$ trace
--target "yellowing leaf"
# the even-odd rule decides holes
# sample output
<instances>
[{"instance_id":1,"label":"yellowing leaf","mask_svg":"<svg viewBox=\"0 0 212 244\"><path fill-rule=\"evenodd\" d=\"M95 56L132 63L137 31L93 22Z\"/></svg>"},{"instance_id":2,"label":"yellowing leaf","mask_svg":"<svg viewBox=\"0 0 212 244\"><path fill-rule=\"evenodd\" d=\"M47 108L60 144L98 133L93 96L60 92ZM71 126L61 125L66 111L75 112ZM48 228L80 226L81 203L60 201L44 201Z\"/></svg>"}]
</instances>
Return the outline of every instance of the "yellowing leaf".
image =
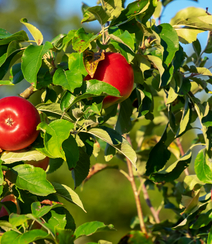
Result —
<instances>
[{"instance_id":1,"label":"yellowing leaf","mask_svg":"<svg viewBox=\"0 0 212 244\"><path fill-rule=\"evenodd\" d=\"M30 32L37 44L37 45L41 45L43 42L43 36L41 32L34 26L31 24L29 24L26 18L22 18L21 21L21 23L25 25Z\"/></svg>"}]
</instances>

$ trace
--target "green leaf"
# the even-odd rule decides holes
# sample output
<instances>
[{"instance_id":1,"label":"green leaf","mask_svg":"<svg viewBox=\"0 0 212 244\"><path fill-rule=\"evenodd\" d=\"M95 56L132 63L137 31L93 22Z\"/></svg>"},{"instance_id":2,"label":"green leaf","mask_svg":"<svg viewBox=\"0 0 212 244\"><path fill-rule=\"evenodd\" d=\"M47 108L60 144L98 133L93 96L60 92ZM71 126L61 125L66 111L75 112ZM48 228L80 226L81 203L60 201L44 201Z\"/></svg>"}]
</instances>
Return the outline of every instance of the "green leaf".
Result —
<instances>
[{"instance_id":1,"label":"green leaf","mask_svg":"<svg viewBox=\"0 0 212 244\"><path fill-rule=\"evenodd\" d=\"M122 9L123 10L122 5L122 3L123 5L122 0L103 0L103 3L102 7L103 7L105 12L107 12L107 14L111 17L107 20L110 21L117 18L121 13Z\"/></svg>"},{"instance_id":2,"label":"green leaf","mask_svg":"<svg viewBox=\"0 0 212 244\"><path fill-rule=\"evenodd\" d=\"M85 99L98 96L105 96L107 95L119 97L120 95L119 91L116 88L109 84L102 81L94 80L87 80L89 81L85 81L85 90L83 94L78 96L74 98L73 96L70 100L70 102L69 107L66 108L67 110L76 103L84 99Z\"/></svg>"},{"instance_id":3,"label":"green leaf","mask_svg":"<svg viewBox=\"0 0 212 244\"><path fill-rule=\"evenodd\" d=\"M66 120L70 122L74 122L73 121L68 114L61 110L60 108L60 104L58 103L52 103L48 104L50 103L44 104L42 103L40 104L35 107L39 110L38 111L44 112L48 116L56 118L58 118L58 119L62 117Z\"/></svg>"},{"instance_id":4,"label":"green leaf","mask_svg":"<svg viewBox=\"0 0 212 244\"><path fill-rule=\"evenodd\" d=\"M210 70L204 67L196 67L196 73L206 76L212 76L212 74Z\"/></svg>"},{"instance_id":5,"label":"green leaf","mask_svg":"<svg viewBox=\"0 0 212 244\"><path fill-rule=\"evenodd\" d=\"M4 177L3 172L1 167L0 170L0 186L3 185L4 179ZM2 161L0 158L0 167L2 165ZM0 188L0 192L1 194L1 190Z\"/></svg>"},{"instance_id":6,"label":"green leaf","mask_svg":"<svg viewBox=\"0 0 212 244\"><path fill-rule=\"evenodd\" d=\"M79 159L79 149L75 139L71 134L62 144L62 147L65 153L66 162L67 162L69 169L76 167L77 163Z\"/></svg>"},{"instance_id":7,"label":"green leaf","mask_svg":"<svg viewBox=\"0 0 212 244\"><path fill-rule=\"evenodd\" d=\"M105 225L104 223L97 221L92 221L94 222L85 223L81 225L76 229L74 235L75 233L76 239L77 239L82 236L89 236L95 233L103 231L113 231L115 230L113 226L114 225Z\"/></svg>"},{"instance_id":8,"label":"green leaf","mask_svg":"<svg viewBox=\"0 0 212 244\"><path fill-rule=\"evenodd\" d=\"M73 49L78 52L81 53L87 49L92 41L99 35L94 35L91 33L86 33L84 29L82 28L80 28L80 29L76 31L72 40Z\"/></svg>"},{"instance_id":9,"label":"green leaf","mask_svg":"<svg viewBox=\"0 0 212 244\"><path fill-rule=\"evenodd\" d=\"M173 102L177 99L178 95L175 90L176 84L174 76L171 80L170 85L170 86L167 99L166 102L168 104L172 103Z\"/></svg>"},{"instance_id":10,"label":"green leaf","mask_svg":"<svg viewBox=\"0 0 212 244\"><path fill-rule=\"evenodd\" d=\"M185 213L189 213L194 209L195 209L199 201L200 189L197 193L196 192L194 197L183 196L185 195L182 196L182 204L185 208L186 209L182 212Z\"/></svg>"},{"instance_id":11,"label":"green leaf","mask_svg":"<svg viewBox=\"0 0 212 244\"><path fill-rule=\"evenodd\" d=\"M212 36L210 32L209 34L206 46L204 50L205 53L211 53L212 51Z\"/></svg>"},{"instance_id":12,"label":"green leaf","mask_svg":"<svg viewBox=\"0 0 212 244\"><path fill-rule=\"evenodd\" d=\"M0 67L1 65L0 74L0 79L2 79L5 75L10 67L21 57L23 51L20 51L20 47L17 41L11 41L7 47L6 51L3 47L3 50L0 50L4 52L4 53L0 58Z\"/></svg>"},{"instance_id":13,"label":"green leaf","mask_svg":"<svg viewBox=\"0 0 212 244\"><path fill-rule=\"evenodd\" d=\"M108 21L110 17L109 13L108 13L104 10L102 6L97 6L93 7L90 7L86 10L92 14L93 15L88 15L91 16L95 16L95 19L99 21L99 22L102 26Z\"/></svg>"},{"instance_id":14,"label":"green leaf","mask_svg":"<svg viewBox=\"0 0 212 244\"><path fill-rule=\"evenodd\" d=\"M37 83L37 75L40 68L42 64L42 59L44 54L45 54L53 47L51 43L50 42L46 42L44 45L40 46L35 46L31 45L27 47L23 54L22 59L22 63L21 68L25 79L29 82L35 84Z\"/></svg>"},{"instance_id":15,"label":"green leaf","mask_svg":"<svg viewBox=\"0 0 212 244\"><path fill-rule=\"evenodd\" d=\"M137 92L138 96L137 94L139 101L139 105L138 109L140 117L141 116L146 115L148 113L152 111L153 107L153 98L151 92L150 92L148 87L144 87L140 85L139 84L137 88Z\"/></svg>"},{"instance_id":16,"label":"green leaf","mask_svg":"<svg viewBox=\"0 0 212 244\"><path fill-rule=\"evenodd\" d=\"M209 16L205 10L200 8L193 7L189 7L179 11L171 20L170 23L176 30L178 34L180 41L185 44L190 43L196 40L197 34L198 34L204 31L211 31L212 29L211 20L212 22L212 17L207 17Z\"/></svg>"},{"instance_id":17,"label":"green leaf","mask_svg":"<svg viewBox=\"0 0 212 244\"><path fill-rule=\"evenodd\" d=\"M119 91L116 88L109 84L108 83L96 80L89 80L87 81L86 82L86 92L84 93L91 94L97 96L102 96L107 94L108 95L115 96L119 97L120 95Z\"/></svg>"},{"instance_id":18,"label":"green leaf","mask_svg":"<svg viewBox=\"0 0 212 244\"><path fill-rule=\"evenodd\" d=\"M173 131L167 131L167 128L166 128L160 140L153 148L150 153L146 166L146 175L149 175L153 173L157 173L159 170L163 168L166 163L169 159L171 155L170 151L168 149L169 144L175 139L175 135L171 132Z\"/></svg>"},{"instance_id":19,"label":"green leaf","mask_svg":"<svg viewBox=\"0 0 212 244\"><path fill-rule=\"evenodd\" d=\"M14 83L12 84L16 84L23 80L24 78L21 68L21 63L16 63L18 64L13 65L11 69L10 68L11 81Z\"/></svg>"},{"instance_id":20,"label":"green leaf","mask_svg":"<svg viewBox=\"0 0 212 244\"><path fill-rule=\"evenodd\" d=\"M179 41L184 44L188 44L193 42L197 39L197 35L203 32L204 32L204 31L200 29L196 29L185 27L177 29L176 30L176 31L179 37Z\"/></svg>"},{"instance_id":21,"label":"green leaf","mask_svg":"<svg viewBox=\"0 0 212 244\"><path fill-rule=\"evenodd\" d=\"M179 136L186 131L188 125L190 120L190 113L191 113L189 105L188 97L186 97L185 104L182 116L178 130L176 134L176 136Z\"/></svg>"},{"instance_id":22,"label":"green leaf","mask_svg":"<svg viewBox=\"0 0 212 244\"><path fill-rule=\"evenodd\" d=\"M68 67L70 71L74 72L78 72L82 74L83 75L87 75L87 72L84 65L83 58L83 54L81 53L74 53L74 52L68 55Z\"/></svg>"},{"instance_id":23,"label":"green leaf","mask_svg":"<svg viewBox=\"0 0 212 244\"><path fill-rule=\"evenodd\" d=\"M48 225L49 224L55 228L55 227L63 229L65 229L67 223L66 216L65 214L61 214L54 212L56 211L51 211L51 217L48 221Z\"/></svg>"},{"instance_id":24,"label":"green leaf","mask_svg":"<svg viewBox=\"0 0 212 244\"><path fill-rule=\"evenodd\" d=\"M34 230L29 231L22 234L20 234L14 231L8 231L4 233L1 240L1 244L8 244L13 242L17 244L30 243L37 240L42 239L48 238L49 236L50 235L46 232L42 230L38 229L34 229Z\"/></svg>"},{"instance_id":25,"label":"green leaf","mask_svg":"<svg viewBox=\"0 0 212 244\"><path fill-rule=\"evenodd\" d=\"M12 212L9 216L9 223L14 227L20 226L21 225L25 223L29 218L25 215L21 215L13 213Z\"/></svg>"},{"instance_id":26,"label":"green leaf","mask_svg":"<svg viewBox=\"0 0 212 244\"><path fill-rule=\"evenodd\" d=\"M212 111L210 110L209 110L206 116L203 117L201 122L202 122L203 125L207 127L211 127L212 125Z\"/></svg>"},{"instance_id":27,"label":"green leaf","mask_svg":"<svg viewBox=\"0 0 212 244\"><path fill-rule=\"evenodd\" d=\"M112 23L111 21L111 26L113 26L119 23L123 22L127 20L129 20L137 16L142 15L148 8L150 4L151 3L147 0L142 0L144 1L138 1L130 3L126 8L127 9L122 10L121 15L120 13L119 17L113 19Z\"/></svg>"},{"instance_id":28,"label":"green leaf","mask_svg":"<svg viewBox=\"0 0 212 244\"><path fill-rule=\"evenodd\" d=\"M74 89L78 87L81 87L83 80L83 78L81 72L73 70L66 70L66 71L60 68L58 68L54 74L53 79L53 84L62 86L64 88L72 92L74 92Z\"/></svg>"},{"instance_id":29,"label":"green leaf","mask_svg":"<svg viewBox=\"0 0 212 244\"><path fill-rule=\"evenodd\" d=\"M110 38L116 41L117 42L121 43L126 46L133 52L134 52L135 46L135 34L130 34L127 30L123 31L121 29L115 28L109 28L108 30Z\"/></svg>"},{"instance_id":30,"label":"green leaf","mask_svg":"<svg viewBox=\"0 0 212 244\"><path fill-rule=\"evenodd\" d=\"M84 208L83 204L80 199L77 193L69 187L65 185L58 183L54 182L52 183L55 189L57 194L65 199L70 202L73 203L78 206L85 212L87 211Z\"/></svg>"},{"instance_id":31,"label":"green leaf","mask_svg":"<svg viewBox=\"0 0 212 244\"><path fill-rule=\"evenodd\" d=\"M198 39L192 43L193 48L195 52L197 55L198 57L201 53L201 45Z\"/></svg>"},{"instance_id":32,"label":"green leaf","mask_svg":"<svg viewBox=\"0 0 212 244\"><path fill-rule=\"evenodd\" d=\"M117 121L115 126L115 130L121 135L127 133L131 130L132 126L131 117L133 108L131 103L130 99L127 99L120 104L120 108Z\"/></svg>"},{"instance_id":33,"label":"green leaf","mask_svg":"<svg viewBox=\"0 0 212 244\"><path fill-rule=\"evenodd\" d=\"M179 41L178 36L175 30L170 24L165 23L158 26L160 33L159 33L161 40L161 44L164 48L163 62L168 66L170 65L172 61L175 56L175 53L178 51L179 47Z\"/></svg>"},{"instance_id":34,"label":"green leaf","mask_svg":"<svg viewBox=\"0 0 212 244\"><path fill-rule=\"evenodd\" d=\"M147 238L144 233L140 232L142 231L138 231L132 230L134 231L131 231L126 235L119 241L119 244L123 243L130 244L136 244L140 243L145 244L153 244L153 241L152 243L151 238Z\"/></svg>"},{"instance_id":35,"label":"green leaf","mask_svg":"<svg viewBox=\"0 0 212 244\"><path fill-rule=\"evenodd\" d=\"M186 154L174 163L172 164L167 168L154 174L154 172L151 176L151 178L155 181L159 182L166 181L164 182L169 182L173 181L179 177L184 170L186 168L187 168L191 160L192 152L189 150Z\"/></svg>"},{"instance_id":36,"label":"green leaf","mask_svg":"<svg viewBox=\"0 0 212 244\"><path fill-rule=\"evenodd\" d=\"M211 159L209 157L207 152L205 148L201 150L200 150L196 157L194 164L194 166L195 172L198 178L198 179L207 184L211 184L212 182L212 176Z\"/></svg>"},{"instance_id":37,"label":"green leaf","mask_svg":"<svg viewBox=\"0 0 212 244\"><path fill-rule=\"evenodd\" d=\"M120 153L127 157L135 167L136 169L136 165L137 157L135 152L125 138L123 137L118 133L112 129L107 127L103 127L103 126L99 128L93 128L87 131L91 134L106 142L113 147Z\"/></svg>"},{"instance_id":38,"label":"green leaf","mask_svg":"<svg viewBox=\"0 0 212 244\"><path fill-rule=\"evenodd\" d=\"M13 86L14 84L9 80L0 80L0 86L6 85L9 86Z\"/></svg>"},{"instance_id":39,"label":"green leaf","mask_svg":"<svg viewBox=\"0 0 212 244\"><path fill-rule=\"evenodd\" d=\"M80 147L79 150L79 159L76 165L72 171L72 176L74 180L74 184L75 188L79 186L85 179L87 176L89 172L90 166L90 158L88 154Z\"/></svg>"},{"instance_id":40,"label":"green leaf","mask_svg":"<svg viewBox=\"0 0 212 244\"><path fill-rule=\"evenodd\" d=\"M30 150L28 151L23 152L21 151L11 152L5 151L1 156L1 160L3 160L5 164L10 164L15 162L24 161L39 161L45 158L46 156L38 151L34 150Z\"/></svg>"},{"instance_id":41,"label":"green leaf","mask_svg":"<svg viewBox=\"0 0 212 244\"><path fill-rule=\"evenodd\" d=\"M189 7L181 10L171 19L170 24L176 28L176 27L185 26L207 31L212 29L211 20L212 22L212 16L208 15L206 11L204 9L200 8L193 7Z\"/></svg>"},{"instance_id":42,"label":"green leaf","mask_svg":"<svg viewBox=\"0 0 212 244\"><path fill-rule=\"evenodd\" d=\"M116 153L116 149L110 145L108 144L107 144L104 151L104 157L106 162L110 161L115 155Z\"/></svg>"},{"instance_id":43,"label":"green leaf","mask_svg":"<svg viewBox=\"0 0 212 244\"><path fill-rule=\"evenodd\" d=\"M163 66L162 60L158 57L151 55L147 55L148 59L155 65L158 70L160 74L160 81L161 79L160 83L160 87L162 83L162 76L165 70Z\"/></svg>"},{"instance_id":44,"label":"green leaf","mask_svg":"<svg viewBox=\"0 0 212 244\"><path fill-rule=\"evenodd\" d=\"M22 30L16 33L12 34L9 34L11 33L4 31L6 30L2 31L4 29L0 29L0 45L4 45L9 43L13 41L22 42L28 41L29 40L27 35L25 31Z\"/></svg>"},{"instance_id":45,"label":"green leaf","mask_svg":"<svg viewBox=\"0 0 212 244\"><path fill-rule=\"evenodd\" d=\"M54 48L53 50L56 51L61 51L64 47L64 38L68 35L62 34L60 34L54 38L51 42Z\"/></svg>"},{"instance_id":46,"label":"green leaf","mask_svg":"<svg viewBox=\"0 0 212 244\"><path fill-rule=\"evenodd\" d=\"M31 193L42 196L46 196L52 193L56 193L53 187L50 182L46 180L46 174L44 170L38 167L35 167L31 165L27 164L21 164L23 165L18 165L12 168L14 169L11 171L15 173L15 177L14 182L16 186L17 187L21 189L29 191Z\"/></svg>"},{"instance_id":47,"label":"green leaf","mask_svg":"<svg viewBox=\"0 0 212 244\"><path fill-rule=\"evenodd\" d=\"M89 6L87 4L83 3L82 2L82 7L81 7L83 15L83 20L82 18L81 23L89 22L92 21L96 20L96 19L95 15L90 12L89 10Z\"/></svg>"},{"instance_id":48,"label":"green leaf","mask_svg":"<svg viewBox=\"0 0 212 244\"><path fill-rule=\"evenodd\" d=\"M21 23L25 25L30 32L37 44L37 45L41 45L43 42L43 36L41 32L34 26L31 24L29 24L26 18L22 18L20 21Z\"/></svg>"},{"instance_id":49,"label":"green leaf","mask_svg":"<svg viewBox=\"0 0 212 244\"><path fill-rule=\"evenodd\" d=\"M74 124L66 120L60 119L52 121L49 125L43 122L38 125L38 129L42 130L44 133L44 148L40 148L38 149L46 155L47 155L53 158L58 158L60 157L67 161L66 156L64 151L62 148L62 144L65 140L69 138L70 131L74 128Z\"/></svg>"},{"instance_id":50,"label":"green leaf","mask_svg":"<svg viewBox=\"0 0 212 244\"><path fill-rule=\"evenodd\" d=\"M60 106L62 111L68 111L70 106L71 103L72 105L72 103L76 98L71 92L67 90L65 93L64 91L64 93L61 100ZM73 113L73 109L71 112Z\"/></svg>"},{"instance_id":51,"label":"green leaf","mask_svg":"<svg viewBox=\"0 0 212 244\"><path fill-rule=\"evenodd\" d=\"M31 208L32 214L35 218L40 218L47 214L49 212L50 212L53 207L55 207L55 205L60 206L61 206L61 205L54 203L53 205L47 206L43 205L45 206L41 206L41 203L39 202L34 202L31 204Z\"/></svg>"},{"instance_id":52,"label":"green leaf","mask_svg":"<svg viewBox=\"0 0 212 244\"><path fill-rule=\"evenodd\" d=\"M18 52L19 52L20 48L19 44L18 42L14 40L15 41L12 41L8 44L6 52L0 57L0 66L2 66L5 61L6 61L9 56L13 54L13 55Z\"/></svg>"},{"instance_id":53,"label":"green leaf","mask_svg":"<svg viewBox=\"0 0 212 244\"><path fill-rule=\"evenodd\" d=\"M64 37L63 42L64 46L63 49L65 52L67 48L71 43L74 37L76 32L78 31L75 30L70 30L66 36Z\"/></svg>"},{"instance_id":54,"label":"green leaf","mask_svg":"<svg viewBox=\"0 0 212 244\"><path fill-rule=\"evenodd\" d=\"M201 228L205 227L206 226L211 222L212 214L212 209L210 209L207 213L203 213L200 215L199 216L195 222L195 223L190 226L190 228L198 230Z\"/></svg>"},{"instance_id":55,"label":"green leaf","mask_svg":"<svg viewBox=\"0 0 212 244\"><path fill-rule=\"evenodd\" d=\"M11 36L11 33L10 33L6 30L2 28L0 28L0 39L3 39L8 37Z\"/></svg>"},{"instance_id":56,"label":"green leaf","mask_svg":"<svg viewBox=\"0 0 212 244\"><path fill-rule=\"evenodd\" d=\"M212 229L211 227L209 234L208 235L207 244L211 244L212 242Z\"/></svg>"},{"instance_id":57,"label":"green leaf","mask_svg":"<svg viewBox=\"0 0 212 244\"><path fill-rule=\"evenodd\" d=\"M194 175L187 175L184 180L184 182L186 190L193 191L195 189L199 189L204 183L198 179L199 178L195 175L197 174L192 174Z\"/></svg>"},{"instance_id":58,"label":"green leaf","mask_svg":"<svg viewBox=\"0 0 212 244\"><path fill-rule=\"evenodd\" d=\"M55 229L56 233L56 237L57 243L63 243L74 244L75 237L74 234L73 230L63 229L56 227Z\"/></svg>"}]
</instances>

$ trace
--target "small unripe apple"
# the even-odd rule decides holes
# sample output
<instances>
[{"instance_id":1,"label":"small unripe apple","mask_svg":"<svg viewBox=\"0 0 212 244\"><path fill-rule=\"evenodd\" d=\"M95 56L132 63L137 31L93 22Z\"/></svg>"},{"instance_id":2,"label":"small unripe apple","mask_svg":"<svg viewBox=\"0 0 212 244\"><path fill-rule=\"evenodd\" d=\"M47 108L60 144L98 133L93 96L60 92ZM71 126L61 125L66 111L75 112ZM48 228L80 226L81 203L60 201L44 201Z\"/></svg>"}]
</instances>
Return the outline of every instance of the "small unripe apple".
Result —
<instances>
[{"instance_id":1,"label":"small unripe apple","mask_svg":"<svg viewBox=\"0 0 212 244\"><path fill-rule=\"evenodd\" d=\"M134 76L133 69L129 63L127 61L120 53L105 53L105 59L100 61L99 62L93 78L92 79L90 75L85 76L85 80L95 79L100 80L109 84L113 86L119 90L120 94L121 97L107 96L104 98L103 103L103 108L107 108L115 103L117 103L121 102L129 97L133 89L134 80Z\"/></svg>"},{"instance_id":2,"label":"small unripe apple","mask_svg":"<svg viewBox=\"0 0 212 244\"><path fill-rule=\"evenodd\" d=\"M39 161L33 161L35 160L29 161L25 161L26 164L29 164L34 166L35 167L39 167L45 170L45 172L49 164L49 157L45 157L45 158Z\"/></svg>"},{"instance_id":3,"label":"small unripe apple","mask_svg":"<svg viewBox=\"0 0 212 244\"><path fill-rule=\"evenodd\" d=\"M12 194L6 196L0 201L3 202L7 202L11 201L11 202L15 203L15 204L17 208L17 213L20 213L20 210L16 199L14 195ZM4 206L2 206L0 210L0 217L8 216L9 214Z\"/></svg>"}]
</instances>

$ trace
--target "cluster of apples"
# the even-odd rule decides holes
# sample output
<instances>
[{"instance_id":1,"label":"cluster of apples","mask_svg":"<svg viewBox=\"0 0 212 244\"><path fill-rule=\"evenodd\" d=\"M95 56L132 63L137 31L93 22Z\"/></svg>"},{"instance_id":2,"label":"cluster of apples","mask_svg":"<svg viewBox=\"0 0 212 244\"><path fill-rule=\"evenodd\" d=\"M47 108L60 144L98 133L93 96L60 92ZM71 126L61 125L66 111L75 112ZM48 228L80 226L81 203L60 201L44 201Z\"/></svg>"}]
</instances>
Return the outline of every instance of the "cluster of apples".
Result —
<instances>
[{"instance_id":1,"label":"cluster of apples","mask_svg":"<svg viewBox=\"0 0 212 244\"><path fill-rule=\"evenodd\" d=\"M15 151L25 149L33 143L39 134L39 130L36 130L37 126L40 122L40 117L36 108L28 101L22 97L14 96L11 96L0 99L0 149L8 151ZM85 80L96 79L107 83L118 89L120 93L120 97L106 96L103 101L103 108L107 108L115 103L119 103L128 98L133 90L134 80L134 74L131 66L121 54L117 53L105 53L105 58L99 62L93 78L89 75L85 76ZM40 167L46 170L49 163L49 158L47 157L40 161L28 161L24 163L33 164L36 167ZM3 198L1 202L10 201L14 202L17 205L16 197L11 194ZM3 206L0 211L0 217L8 215L7 211Z\"/></svg>"}]
</instances>

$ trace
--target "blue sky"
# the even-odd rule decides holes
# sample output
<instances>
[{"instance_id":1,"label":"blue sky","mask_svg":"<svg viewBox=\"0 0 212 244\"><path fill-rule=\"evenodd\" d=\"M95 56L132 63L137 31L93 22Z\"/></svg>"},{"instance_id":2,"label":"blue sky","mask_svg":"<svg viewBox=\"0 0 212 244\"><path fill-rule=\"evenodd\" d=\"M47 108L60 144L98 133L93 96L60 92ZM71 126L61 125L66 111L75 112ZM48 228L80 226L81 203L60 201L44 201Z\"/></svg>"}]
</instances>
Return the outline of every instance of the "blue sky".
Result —
<instances>
[{"instance_id":1,"label":"blue sky","mask_svg":"<svg viewBox=\"0 0 212 244\"><path fill-rule=\"evenodd\" d=\"M162 18L162 22L169 22L172 17L181 9L191 6L198 7L205 9L206 9L207 6L209 10L212 14L212 1L210 0L200 0L197 2L189 0L175 0L167 5ZM58 7L57 5L58 14L65 16L77 13L79 14L81 13L81 9L82 1L76 0L75 1L71 0L58 0ZM98 0L84 0L84 4L85 3L90 6L95 6L97 1ZM131 0L126 0L126 5L134 1Z\"/></svg>"},{"instance_id":2,"label":"blue sky","mask_svg":"<svg viewBox=\"0 0 212 244\"><path fill-rule=\"evenodd\" d=\"M182 9L188 7L192 6L201 8L206 9L206 7L211 14L212 12L212 0L200 0L196 2L197 1L187 0L175 0L168 4L164 10L161 20L162 23L169 23L172 17L174 17L177 12ZM81 9L82 1L76 0L75 1L71 0L58 0L58 3L56 11L57 11L58 15L65 18L68 15L78 14L82 16ZM198 36L198 37L200 41L203 46L206 44L207 34L208 33L203 33ZM98 0L84 0L83 2L90 6L95 6L97 1ZM100 27L97 21L92 22L88 24L90 25L94 25L98 27ZM126 5L134 1L132 0L127 0Z\"/></svg>"}]
</instances>

